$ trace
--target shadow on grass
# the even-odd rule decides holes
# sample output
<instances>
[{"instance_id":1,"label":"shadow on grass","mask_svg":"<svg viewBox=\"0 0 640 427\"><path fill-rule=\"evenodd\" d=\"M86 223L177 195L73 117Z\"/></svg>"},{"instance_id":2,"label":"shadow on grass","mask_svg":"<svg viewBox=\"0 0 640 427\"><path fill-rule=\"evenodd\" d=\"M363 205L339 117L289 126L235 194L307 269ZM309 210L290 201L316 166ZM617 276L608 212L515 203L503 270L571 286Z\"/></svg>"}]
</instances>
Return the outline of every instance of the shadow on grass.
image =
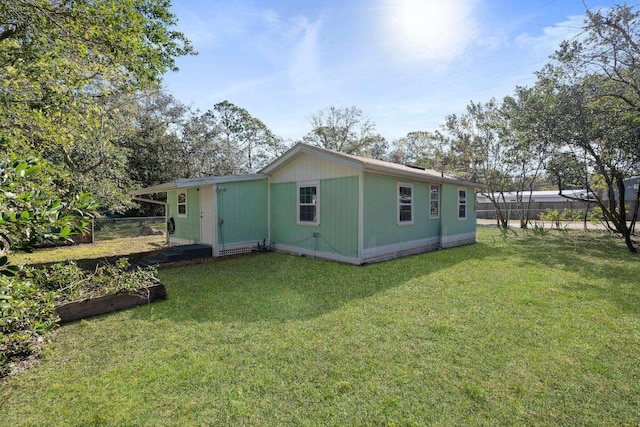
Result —
<instances>
[{"instance_id":1,"label":"shadow on grass","mask_svg":"<svg viewBox=\"0 0 640 427\"><path fill-rule=\"evenodd\" d=\"M128 258L130 265L135 266L138 262L147 257L153 256L161 250L166 249L166 245L162 244L152 245L153 246L157 246L157 249L147 251L131 253L124 255L101 256L101 257L88 258L74 259L73 261L81 268L85 270L95 270L96 267L100 265L113 264L120 258ZM72 260L63 260L61 261L54 261L29 264L30 265L37 268L48 267L55 264L70 262Z\"/></svg>"},{"instance_id":2,"label":"shadow on grass","mask_svg":"<svg viewBox=\"0 0 640 427\"><path fill-rule=\"evenodd\" d=\"M409 281L472 259L479 260L496 251L481 242L473 245L433 252L365 266L357 266L274 253L263 254L164 270L159 272L160 278L167 288L169 300L156 305L153 315L157 317L166 317L176 321L228 322L293 321L318 317L344 306L389 290ZM149 316L149 311L136 312L135 316Z\"/></svg>"},{"instance_id":3,"label":"shadow on grass","mask_svg":"<svg viewBox=\"0 0 640 427\"><path fill-rule=\"evenodd\" d=\"M481 268L493 269L492 260L507 260L511 265L505 274L519 275L517 268L569 270L577 272L581 278L576 284L564 284L564 291L575 294L578 299L607 299L625 311L634 314L640 314L640 258L626 252L620 241L605 234L595 239L592 234L583 235L579 232L551 233L542 236L518 230L492 233L474 245L448 249L360 267L275 253L228 259L181 267L164 269L159 272L160 278L167 288L169 299L157 305L153 312L153 317L168 318L177 321L226 322L292 321L318 317L342 307L390 290L415 279L471 261ZM151 313L143 309L134 315L146 317Z\"/></svg>"},{"instance_id":4,"label":"shadow on grass","mask_svg":"<svg viewBox=\"0 0 640 427\"><path fill-rule=\"evenodd\" d=\"M510 231L502 233L502 239L521 255L522 263L536 266L540 268L553 268L577 272L584 280L563 285L566 291L574 293L578 298L586 300L608 300L627 313L640 314L640 255L630 253L620 238L605 232L555 231L539 236L530 231Z\"/></svg>"}]
</instances>

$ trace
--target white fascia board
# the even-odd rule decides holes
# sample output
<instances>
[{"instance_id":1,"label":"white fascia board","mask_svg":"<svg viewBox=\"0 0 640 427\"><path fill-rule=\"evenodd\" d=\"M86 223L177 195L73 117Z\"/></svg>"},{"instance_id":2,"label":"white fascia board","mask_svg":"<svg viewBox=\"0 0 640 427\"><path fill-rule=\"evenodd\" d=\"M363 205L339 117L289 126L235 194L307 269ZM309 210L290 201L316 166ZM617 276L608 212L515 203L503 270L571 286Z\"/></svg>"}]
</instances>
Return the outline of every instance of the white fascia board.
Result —
<instances>
[{"instance_id":1,"label":"white fascia board","mask_svg":"<svg viewBox=\"0 0 640 427\"><path fill-rule=\"evenodd\" d=\"M187 179L179 179L169 182L132 191L130 194L135 196L169 191L173 190L197 187L204 185L210 185L222 183L257 180L266 178L266 176L261 174L249 174L245 175L224 176L218 177L210 177Z\"/></svg>"}]
</instances>

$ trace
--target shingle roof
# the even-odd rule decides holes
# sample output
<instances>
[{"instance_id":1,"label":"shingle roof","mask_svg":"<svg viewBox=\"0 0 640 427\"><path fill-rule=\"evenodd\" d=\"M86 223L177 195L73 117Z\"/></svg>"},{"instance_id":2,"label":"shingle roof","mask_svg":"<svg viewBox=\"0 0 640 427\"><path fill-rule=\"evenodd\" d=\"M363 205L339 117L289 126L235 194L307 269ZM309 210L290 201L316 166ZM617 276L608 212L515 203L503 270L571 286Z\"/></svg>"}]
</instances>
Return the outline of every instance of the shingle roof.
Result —
<instances>
[{"instance_id":1,"label":"shingle roof","mask_svg":"<svg viewBox=\"0 0 640 427\"><path fill-rule=\"evenodd\" d=\"M425 169L369 158L344 153L302 143L298 143L284 154L260 171L263 174L268 175L284 166L293 158L301 154L313 155L335 160L345 164L356 169L371 172L432 182L456 184L479 188L484 188L483 184L463 179L452 175L429 169Z\"/></svg>"},{"instance_id":2,"label":"shingle roof","mask_svg":"<svg viewBox=\"0 0 640 427\"><path fill-rule=\"evenodd\" d=\"M268 165L256 174L225 176L220 176L186 179L178 179L173 181L139 189L131 192L132 196L137 196L199 186L226 182L243 181L261 179L284 166L294 158L302 154L318 156L344 164L358 170L437 183L448 183L478 188L484 188L483 184L462 179L456 176L429 169L424 169L375 159L352 155L302 143L298 143L281 156Z\"/></svg>"}]
</instances>

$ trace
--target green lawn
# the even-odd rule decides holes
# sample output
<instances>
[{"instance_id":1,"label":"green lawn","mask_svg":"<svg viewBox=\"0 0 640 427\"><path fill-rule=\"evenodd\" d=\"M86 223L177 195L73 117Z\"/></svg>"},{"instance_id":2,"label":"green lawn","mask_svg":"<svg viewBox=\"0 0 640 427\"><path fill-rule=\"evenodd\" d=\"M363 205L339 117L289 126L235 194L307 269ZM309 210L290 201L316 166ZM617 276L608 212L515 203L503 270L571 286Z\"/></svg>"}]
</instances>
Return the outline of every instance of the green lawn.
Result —
<instances>
[{"instance_id":1,"label":"green lawn","mask_svg":"<svg viewBox=\"0 0 640 427\"><path fill-rule=\"evenodd\" d=\"M518 231L504 234L494 228L479 228L479 243L362 267L358 267L269 253L159 271L170 297L167 301L61 327L40 364L0 384L0 424L5 425L322 425L639 425L640 413L640 257L628 253L621 242L605 234L551 233L543 237Z\"/></svg>"},{"instance_id":2,"label":"green lawn","mask_svg":"<svg viewBox=\"0 0 640 427\"><path fill-rule=\"evenodd\" d=\"M47 264L57 262L63 262L71 260L78 260L78 265L87 269L93 269L98 262L105 261L112 261L119 257L128 257L132 260L132 264L152 252L162 249L167 247L164 236L153 235L147 236L108 239L91 244L84 244L51 248L36 249L31 253L15 252L10 254L9 260L14 264L22 265L31 264Z\"/></svg>"}]
</instances>

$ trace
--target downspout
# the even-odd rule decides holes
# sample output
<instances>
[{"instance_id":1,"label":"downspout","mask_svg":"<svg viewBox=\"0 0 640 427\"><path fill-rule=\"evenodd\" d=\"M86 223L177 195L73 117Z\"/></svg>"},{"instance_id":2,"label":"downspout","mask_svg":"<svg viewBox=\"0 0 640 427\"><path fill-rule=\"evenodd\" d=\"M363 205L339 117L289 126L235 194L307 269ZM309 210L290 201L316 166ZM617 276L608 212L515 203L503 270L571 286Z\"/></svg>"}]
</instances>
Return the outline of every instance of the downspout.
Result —
<instances>
[{"instance_id":1,"label":"downspout","mask_svg":"<svg viewBox=\"0 0 640 427\"><path fill-rule=\"evenodd\" d=\"M168 206L167 202L163 202L150 199L143 198L141 197L133 196L133 200L136 201L145 202L164 206L165 214L165 225L167 224L168 220ZM168 229L165 234L166 236L166 243L168 246L169 242L169 234Z\"/></svg>"}]
</instances>

